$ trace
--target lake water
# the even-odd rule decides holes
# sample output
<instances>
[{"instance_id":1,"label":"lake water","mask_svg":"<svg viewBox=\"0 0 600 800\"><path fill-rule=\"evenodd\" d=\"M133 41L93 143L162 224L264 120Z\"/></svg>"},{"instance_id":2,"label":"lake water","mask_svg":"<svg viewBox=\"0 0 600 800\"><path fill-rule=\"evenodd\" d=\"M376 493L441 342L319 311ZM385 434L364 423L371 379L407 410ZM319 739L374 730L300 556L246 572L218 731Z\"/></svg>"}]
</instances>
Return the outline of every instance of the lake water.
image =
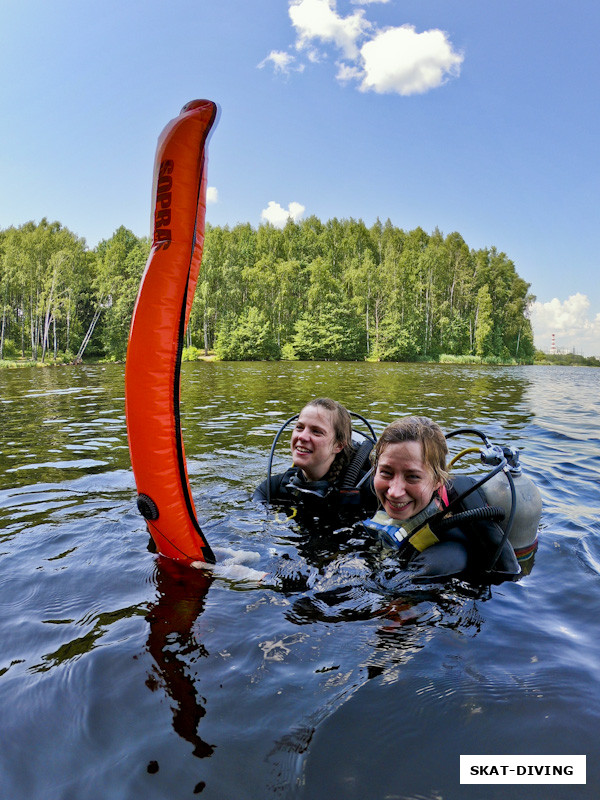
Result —
<instances>
[{"instance_id":1,"label":"lake water","mask_svg":"<svg viewBox=\"0 0 600 800\"><path fill-rule=\"evenodd\" d=\"M247 565L275 577L265 586L222 570L212 575L183 568L150 553L143 519L137 514L124 419L123 366L117 365L0 371L0 698L1 708L0 787L6 800L176 800L200 796L214 800L354 800L460 800L596 798L600 791L600 369L548 367L500 368L430 365L306 363L239 364L195 363L183 367L182 416L189 472L199 519L212 547L248 552ZM269 448L279 425L315 395L331 395L372 421L377 431L394 418L411 412L430 414L447 430L468 425L482 428L494 442L520 446L522 465L541 491L544 503L538 551L522 579L481 591L464 584L413 589L375 574L351 539L315 544L286 517L253 504L249 495L264 476ZM459 754L587 754L587 785L469 786L459 784ZM286 445L278 447L278 464L287 464Z\"/></svg>"}]
</instances>

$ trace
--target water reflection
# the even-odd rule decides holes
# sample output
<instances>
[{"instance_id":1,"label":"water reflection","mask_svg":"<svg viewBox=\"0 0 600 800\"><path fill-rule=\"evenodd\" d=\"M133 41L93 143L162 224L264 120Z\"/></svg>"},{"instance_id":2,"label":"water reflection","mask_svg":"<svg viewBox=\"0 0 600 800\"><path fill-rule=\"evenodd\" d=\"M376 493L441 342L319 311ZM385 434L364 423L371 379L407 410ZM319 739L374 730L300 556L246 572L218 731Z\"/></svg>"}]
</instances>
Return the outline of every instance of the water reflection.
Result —
<instances>
[{"instance_id":1,"label":"water reflection","mask_svg":"<svg viewBox=\"0 0 600 800\"><path fill-rule=\"evenodd\" d=\"M143 615L143 610L136 606L132 606L111 612L100 612L93 621L93 628L83 635L61 645L57 650L42 657L42 663L32 667L31 672L45 672L62 664L90 653L99 645L101 639L111 630L112 626L120 621ZM43 620L47 624L70 625L74 622L71 618L64 620ZM62 557L69 554L65 553L57 557Z\"/></svg>"},{"instance_id":2,"label":"water reflection","mask_svg":"<svg viewBox=\"0 0 600 800\"><path fill-rule=\"evenodd\" d=\"M372 620L379 617L397 621L393 624L403 625L422 621L423 601L437 608L442 622L450 618L450 627L455 626L454 597L488 599L491 595L490 584L501 585L504 576L494 575L493 579L484 573L473 576L471 580L457 579L425 583L413 580L413 574L392 550L386 547L359 522L336 528L330 519L298 514L289 518L287 533L278 530L278 542L286 547L268 581L274 590L286 593L291 601L285 617L297 625ZM507 576L510 581L520 580L533 570L535 549L522 564L519 576ZM273 513L277 519L282 512L275 509Z\"/></svg>"},{"instance_id":3,"label":"water reflection","mask_svg":"<svg viewBox=\"0 0 600 800\"><path fill-rule=\"evenodd\" d=\"M310 586L303 591L287 593L286 620L305 631L304 654L309 658L312 651L320 654L319 664L311 676L302 674L303 701L291 728L279 725L284 732L267 756L276 777L271 786L274 795L295 786L303 797L311 798L310 792L303 793L303 776L312 753L320 751L317 736L323 725L327 728L347 704L364 706L360 699L368 684L375 679L386 685L399 684L402 692L406 692L405 666L431 646L435 646L441 632L448 631L471 640L483 630L486 621L480 607L492 597L491 587L472 587L455 581L452 586L400 589L398 580L390 580L390 586L384 587L360 558L349 554L325 561L308 580ZM339 748L332 744L330 755L338 764L343 756ZM296 663L289 653L282 653L279 657L291 666ZM313 698L312 708L307 698Z\"/></svg>"},{"instance_id":4,"label":"water reflection","mask_svg":"<svg viewBox=\"0 0 600 800\"><path fill-rule=\"evenodd\" d=\"M176 733L192 745L194 755L201 758L209 757L214 752L214 745L205 742L198 732L199 725L206 712L194 682L187 672L186 658L205 658L209 655L202 643L197 641L193 633L194 623L204 610L204 602L212 581L209 573L194 570L161 557L157 562L156 581L158 600L149 608L146 618L150 625L147 647L155 662L156 670L147 677L146 684L151 691L156 691L162 685L173 701L173 727Z\"/></svg>"},{"instance_id":5,"label":"water reflection","mask_svg":"<svg viewBox=\"0 0 600 800\"><path fill-rule=\"evenodd\" d=\"M534 419L535 410L530 401L530 374L526 370L452 365L363 363L253 363L232 364L203 362L182 365L182 418L186 427L186 449L189 454L204 452L218 439L220 444L240 448L241 444L268 448L281 422L300 410L307 400L320 394L334 397L349 408L367 417L379 431L394 418L410 414L423 414L433 417L446 430L469 424L485 425L493 438L503 430L521 431Z\"/></svg>"},{"instance_id":6,"label":"water reflection","mask_svg":"<svg viewBox=\"0 0 600 800\"><path fill-rule=\"evenodd\" d=\"M484 625L477 607L492 596L489 588L477 590L458 583L452 587L407 588L397 576L375 579L374 566L364 554L357 554L351 528L339 531L329 540L322 531L315 541L292 525L284 536L281 526L277 526L277 540L270 543L284 554L275 560L271 583L251 592L242 588L238 595L244 611L226 609L239 598L224 595L224 580L217 571L214 577L159 558L155 575L157 598L146 615L150 627L146 646L155 663L145 682L151 691L165 691L171 701L173 731L192 746L194 756L206 759L232 746L231 733L219 729L219 719L225 712L219 700L237 703L249 731L235 730L239 748L249 747L268 772L266 780L273 794L300 783L302 768L316 730L369 681L378 677L389 683L399 679L400 667L424 649L439 630L453 630L472 638ZM228 651L243 659L244 671L227 672L227 696L221 684L221 653ZM208 611L210 622L202 621L209 639L200 641L198 619ZM249 637L245 649L236 638L232 625ZM203 724L211 728L211 736L202 735ZM269 715L262 728L260 721L263 712ZM270 614L269 610L280 609L281 616ZM254 741L246 743L254 730ZM213 623L217 612L220 624ZM212 714L205 720L208 706ZM211 603L206 599L217 593Z\"/></svg>"}]
</instances>

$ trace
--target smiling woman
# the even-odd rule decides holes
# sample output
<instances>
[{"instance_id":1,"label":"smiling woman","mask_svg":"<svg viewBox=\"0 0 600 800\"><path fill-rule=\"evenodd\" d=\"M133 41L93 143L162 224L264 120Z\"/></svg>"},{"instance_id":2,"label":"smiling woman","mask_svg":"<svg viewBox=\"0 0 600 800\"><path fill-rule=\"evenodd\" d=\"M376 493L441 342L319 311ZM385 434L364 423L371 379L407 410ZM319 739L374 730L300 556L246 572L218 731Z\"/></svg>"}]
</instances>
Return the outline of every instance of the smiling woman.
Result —
<instances>
[{"instance_id":1,"label":"smiling woman","mask_svg":"<svg viewBox=\"0 0 600 800\"><path fill-rule=\"evenodd\" d=\"M427 506L438 490L442 488L443 482L437 478L433 470L426 461L421 443L417 441L403 441L389 444L379 458L374 483L374 488L383 508L392 519L409 519Z\"/></svg>"},{"instance_id":2,"label":"smiling woman","mask_svg":"<svg viewBox=\"0 0 600 800\"><path fill-rule=\"evenodd\" d=\"M359 442L353 441L351 415L343 405L329 398L316 398L308 403L299 413L291 438L292 467L280 474L270 476L256 489L253 498L262 502L274 501L279 503L292 504L300 509L321 515L327 511L337 513L343 507L365 515L374 510L375 498L371 488L368 456L372 443L369 439Z\"/></svg>"},{"instance_id":3,"label":"smiling woman","mask_svg":"<svg viewBox=\"0 0 600 800\"><path fill-rule=\"evenodd\" d=\"M438 424L427 417L410 416L393 421L382 433L374 450L375 473L373 482L380 509L374 517L364 523L365 527L379 535L384 544L395 549L416 580L428 581L457 577L499 579L513 578L521 574L514 549L495 522L505 517L504 508L489 505L484 495L477 496L474 485L464 476L450 480L446 465L448 450L446 437ZM467 513L450 514L458 507Z\"/></svg>"},{"instance_id":4,"label":"smiling woman","mask_svg":"<svg viewBox=\"0 0 600 800\"><path fill-rule=\"evenodd\" d=\"M345 456L350 446L351 430L351 421L348 412L341 406L331 401L332 408L328 408L329 403L323 400L319 400L307 405L301 412L292 434L291 445L294 466L300 468L307 481L318 481L327 474L338 456L344 452Z\"/></svg>"}]
</instances>

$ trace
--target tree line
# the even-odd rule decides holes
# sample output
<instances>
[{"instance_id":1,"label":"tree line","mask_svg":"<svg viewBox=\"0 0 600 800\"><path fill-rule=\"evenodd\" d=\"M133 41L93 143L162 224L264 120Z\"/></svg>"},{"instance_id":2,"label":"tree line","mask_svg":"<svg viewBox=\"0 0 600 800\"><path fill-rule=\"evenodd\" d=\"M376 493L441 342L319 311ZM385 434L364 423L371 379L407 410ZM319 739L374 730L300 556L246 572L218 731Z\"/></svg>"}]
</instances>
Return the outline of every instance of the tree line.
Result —
<instances>
[{"instance_id":1,"label":"tree line","mask_svg":"<svg viewBox=\"0 0 600 800\"><path fill-rule=\"evenodd\" d=\"M187 333L188 354L212 353L223 360L264 360L268 359L409 361L469 357L492 361L531 363L535 354L528 310L534 298L510 259L495 248L471 250L460 234L427 233L420 228L405 232L388 221L367 227L360 219L333 219L323 222L313 216L299 222L289 221L282 230L269 225L206 226L203 260ZM124 360L132 311L151 242L122 227L91 251L82 239L57 222L43 221L0 230L0 359L75 361L85 358Z\"/></svg>"}]
</instances>

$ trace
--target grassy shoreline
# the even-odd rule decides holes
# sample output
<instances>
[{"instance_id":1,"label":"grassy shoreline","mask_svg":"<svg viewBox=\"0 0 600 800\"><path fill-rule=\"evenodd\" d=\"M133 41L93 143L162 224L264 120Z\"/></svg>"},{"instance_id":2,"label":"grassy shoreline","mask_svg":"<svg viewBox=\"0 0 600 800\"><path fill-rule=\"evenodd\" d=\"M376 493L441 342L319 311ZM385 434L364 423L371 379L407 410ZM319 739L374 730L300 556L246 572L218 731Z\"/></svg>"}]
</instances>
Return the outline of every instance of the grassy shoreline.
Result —
<instances>
[{"instance_id":1,"label":"grassy shoreline","mask_svg":"<svg viewBox=\"0 0 600 800\"><path fill-rule=\"evenodd\" d=\"M534 362L527 363L520 362L515 359L503 360L497 357L488 358L471 355L447 355L443 354L436 358L424 359L408 362L386 362L389 363L406 363L474 365L495 366L530 366L535 365L600 367L600 359L594 356L590 357L578 356L574 354L560 355L549 355L537 350ZM43 362L19 358L12 360L0 360L0 369L16 369L28 367L47 368L74 365L71 360L47 360ZM199 352L197 348L190 348L191 352L186 348L183 352L182 361L200 361L211 362L220 361L213 351L205 355ZM81 362L85 364L97 364L120 363L112 359L91 359Z\"/></svg>"}]
</instances>

